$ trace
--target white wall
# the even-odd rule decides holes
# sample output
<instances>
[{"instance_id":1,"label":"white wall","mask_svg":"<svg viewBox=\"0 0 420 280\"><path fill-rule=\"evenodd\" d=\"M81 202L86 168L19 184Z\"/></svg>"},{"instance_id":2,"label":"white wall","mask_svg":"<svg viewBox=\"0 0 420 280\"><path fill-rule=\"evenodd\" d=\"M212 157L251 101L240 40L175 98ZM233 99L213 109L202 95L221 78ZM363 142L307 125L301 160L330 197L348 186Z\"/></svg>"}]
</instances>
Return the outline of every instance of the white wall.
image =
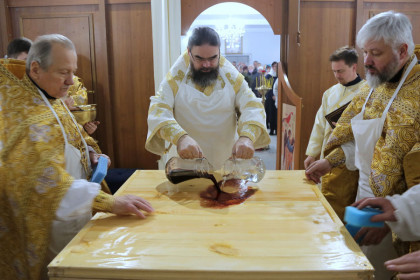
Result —
<instances>
[{"instance_id":1,"label":"white wall","mask_svg":"<svg viewBox=\"0 0 420 280\"><path fill-rule=\"evenodd\" d=\"M274 35L271 30L259 30L256 29L252 30L247 30L244 36L243 41L243 54L250 54L250 65L255 60L259 61L264 65L270 64L274 61L280 61L280 35Z\"/></svg>"},{"instance_id":2,"label":"white wall","mask_svg":"<svg viewBox=\"0 0 420 280\"><path fill-rule=\"evenodd\" d=\"M280 61L280 35L274 35L270 27L258 27L254 28L246 28L246 32L243 38L243 54L249 55L249 65L255 60L260 62L264 65L270 65L274 61ZM188 40L186 36L181 36L181 51L185 50L187 46ZM224 56L225 45L222 39L221 52Z\"/></svg>"}]
</instances>

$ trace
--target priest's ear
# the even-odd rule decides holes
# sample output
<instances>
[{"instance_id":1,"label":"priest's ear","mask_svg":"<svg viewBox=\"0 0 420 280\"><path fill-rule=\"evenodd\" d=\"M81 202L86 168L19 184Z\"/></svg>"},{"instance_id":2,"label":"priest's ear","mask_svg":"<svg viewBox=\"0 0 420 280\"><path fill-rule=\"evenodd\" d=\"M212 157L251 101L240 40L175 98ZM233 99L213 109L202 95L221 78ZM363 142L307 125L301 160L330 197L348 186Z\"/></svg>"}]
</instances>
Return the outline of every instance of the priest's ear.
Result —
<instances>
[{"instance_id":1,"label":"priest's ear","mask_svg":"<svg viewBox=\"0 0 420 280\"><path fill-rule=\"evenodd\" d=\"M407 57L408 55L407 49L408 51L408 45L404 43L402 44L398 47L398 54L400 57L400 59L403 59Z\"/></svg>"},{"instance_id":2,"label":"priest's ear","mask_svg":"<svg viewBox=\"0 0 420 280\"><path fill-rule=\"evenodd\" d=\"M39 75L42 69L41 68L39 62L34 60L35 61L32 61L30 65L30 69L29 73L31 78L35 79L38 78Z\"/></svg>"}]
</instances>

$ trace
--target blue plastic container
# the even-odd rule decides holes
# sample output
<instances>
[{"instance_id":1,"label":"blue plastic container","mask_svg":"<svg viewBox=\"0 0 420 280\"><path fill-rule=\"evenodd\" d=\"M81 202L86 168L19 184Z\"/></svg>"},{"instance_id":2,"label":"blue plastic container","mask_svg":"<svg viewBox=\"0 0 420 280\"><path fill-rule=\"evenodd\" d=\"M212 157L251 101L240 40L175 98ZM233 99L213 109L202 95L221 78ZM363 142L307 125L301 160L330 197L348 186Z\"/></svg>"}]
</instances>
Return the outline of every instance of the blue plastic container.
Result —
<instances>
[{"instance_id":1,"label":"blue plastic container","mask_svg":"<svg viewBox=\"0 0 420 280\"><path fill-rule=\"evenodd\" d=\"M353 226L349 224L345 224L347 225L345 226L348 231L351 235L353 237L357 234L362 227ZM359 237L359 239L355 241L358 243L360 243L364 237L364 235L363 236Z\"/></svg>"},{"instance_id":2,"label":"blue plastic container","mask_svg":"<svg viewBox=\"0 0 420 280\"><path fill-rule=\"evenodd\" d=\"M102 182L105 177L107 173L108 165L108 160L107 158L100 156L102 157L99 157L97 166L94 168L93 173L91 180L91 182L100 183Z\"/></svg>"},{"instance_id":3,"label":"blue plastic container","mask_svg":"<svg viewBox=\"0 0 420 280\"><path fill-rule=\"evenodd\" d=\"M356 207L348 206L345 208L344 221L348 224L349 224L354 227L382 227L384 226L384 222L371 222L370 220L372 216L383 213L384 212L378 209L368 207L361 209L357 209Z\"/></svg>"},{"instance_id":4,"label":"blue plastic container","mask_svg":"<svg viewBox=\"0 0 420 280\"><path fill-rule=\"evenodd\" d=\"M381 210L373 208L368 207L361 209L351 206L347 206L345 209L344 220L347 224L345 226L353 238L357 234L362 227L384 227L384 222L371 222L370 220L372 216L383 213ZM357 241L359 244L365 236L361 236Z\"/></svg>"}]
</instances>

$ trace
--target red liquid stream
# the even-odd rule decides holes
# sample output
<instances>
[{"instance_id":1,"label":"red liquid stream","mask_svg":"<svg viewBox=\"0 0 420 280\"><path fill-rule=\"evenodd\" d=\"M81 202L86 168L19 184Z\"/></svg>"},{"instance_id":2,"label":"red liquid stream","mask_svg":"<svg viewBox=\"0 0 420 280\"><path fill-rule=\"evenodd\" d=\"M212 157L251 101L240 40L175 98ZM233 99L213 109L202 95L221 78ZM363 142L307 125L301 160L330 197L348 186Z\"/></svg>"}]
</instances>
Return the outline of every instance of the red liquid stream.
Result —
<instances>
[{"instance_id":1,"label":"red liquid stream","mask_svg":"<svg viewBox=\"0 0 420 280\"><path fill-rule=\"evenodd\" d=\"M240 187L241 184L243 184L242 180L236 179L231 179L233 180L228 180L230 185L237 185L240 190L236 193L229 193L221 192L219 187L220 181L217 187L213 186L210 186L205 190L200 193L200 197L201 199L200 203L202 207L211 208L223 208L242 203L251 196L257 191L256 189L248 186Z\"/></svg>"}]
</instances>

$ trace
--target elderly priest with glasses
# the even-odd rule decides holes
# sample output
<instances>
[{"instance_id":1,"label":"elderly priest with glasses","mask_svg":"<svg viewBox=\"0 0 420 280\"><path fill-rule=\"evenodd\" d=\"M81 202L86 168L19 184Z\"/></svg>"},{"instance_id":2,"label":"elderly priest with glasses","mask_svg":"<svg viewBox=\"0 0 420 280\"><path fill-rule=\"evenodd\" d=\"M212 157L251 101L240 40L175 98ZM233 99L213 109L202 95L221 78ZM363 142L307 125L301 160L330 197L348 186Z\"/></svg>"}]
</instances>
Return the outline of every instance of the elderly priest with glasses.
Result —
<instances>
[{"instance_id":1,"label":"elderly priest with glasses","mask_svg":"<svg viewBox=\"0 0 420 280\"><path fill-rule=\"evenodd\" d=\"M161 84L155 96L151 97L148 119L148 134L146 144L146 149L154 154L162 155L169 151L169 155L188 159L206 157L216 169L220 168L225 160L232 156L239 158L252 158L255 149L266 146L271 142L265 126L266 117L263 105L260 100L255 97L244 78L230 62L220 55L220 40L218 35L213 29L206 27L195 28L188 42L187 51L179 57ZM166 149L165 141L172 144Z\"/></svg>"}]
</instances>

